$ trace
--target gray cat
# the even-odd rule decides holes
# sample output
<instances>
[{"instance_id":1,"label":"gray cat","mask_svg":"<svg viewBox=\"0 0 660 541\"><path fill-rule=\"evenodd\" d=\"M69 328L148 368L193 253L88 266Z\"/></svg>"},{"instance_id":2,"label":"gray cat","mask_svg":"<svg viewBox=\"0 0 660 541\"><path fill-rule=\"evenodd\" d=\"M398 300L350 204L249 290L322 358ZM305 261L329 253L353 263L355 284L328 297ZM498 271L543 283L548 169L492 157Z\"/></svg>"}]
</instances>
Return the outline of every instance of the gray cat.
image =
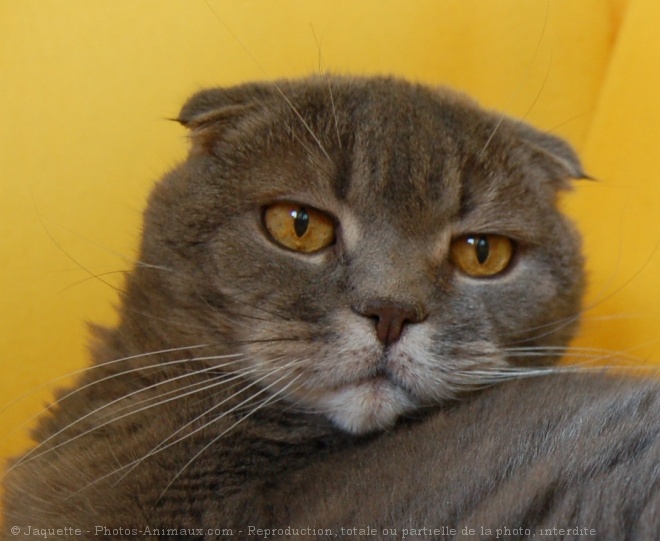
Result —
<instances>
[{"instance_id":1,"label":"gray cat","mask_svg":"<svg viewBox=\"0 0 660 541\"><path fill-rule=\"evenodd\" d=\"M71 390L63 391L33 433L38 445L8 468L4 481L4 537L319 539L557 539L656 540L660 531L660 389L659 382L553 367L576 330L584 281L578 233L557 208L558 193L584 174L575 153L561 140L503 116L484 111L463 96L393 79L323 77L203 91L191 98L177 120L191 131L190 157L155 186L146 211L139 262L127 279L116 329L95 329L94 364Z\"/></svg>"}]
</instances>

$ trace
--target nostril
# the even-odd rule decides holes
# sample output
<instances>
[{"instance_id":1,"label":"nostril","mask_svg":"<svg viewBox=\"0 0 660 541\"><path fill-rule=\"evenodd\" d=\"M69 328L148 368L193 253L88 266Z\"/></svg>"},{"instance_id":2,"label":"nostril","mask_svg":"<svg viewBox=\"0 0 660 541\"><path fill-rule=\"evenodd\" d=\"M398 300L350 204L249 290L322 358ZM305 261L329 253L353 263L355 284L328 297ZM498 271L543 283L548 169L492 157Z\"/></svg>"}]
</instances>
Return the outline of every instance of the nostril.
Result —
<instances>
[{"instance_id":1,"label":"nostril","mask_svg":"<svg viewBox=\"0 0 660 541\"><path fill-rule=\"evenodd\" d=\"M384 301L373 301L366 304L359 312L362 315L375 321L376 325L376 332L378 340L386 346L393 344L399 339L406 325L410 323L416 323L423 319L415 308L408 304Z\"/></svg>"}]
</instances>

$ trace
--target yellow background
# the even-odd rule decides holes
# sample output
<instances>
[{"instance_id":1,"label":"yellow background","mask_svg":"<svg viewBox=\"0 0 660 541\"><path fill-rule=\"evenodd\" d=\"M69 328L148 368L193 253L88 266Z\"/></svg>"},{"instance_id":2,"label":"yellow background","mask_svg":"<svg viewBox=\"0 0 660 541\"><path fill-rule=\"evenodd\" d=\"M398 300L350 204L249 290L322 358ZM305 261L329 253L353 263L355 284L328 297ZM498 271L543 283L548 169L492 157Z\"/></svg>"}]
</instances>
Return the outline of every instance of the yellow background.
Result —
<instances>
[{"instance_id":1,"label":"yellow background","mask_svg":"<svg viewBox=\"0 0 660 541\"><path fill-rule=\"evenodd\" d=\"M345 73L390 73L465 90L486 106L502 110L569 139L582 154L587 170L598 182L580 182L564 202L584 232L591 281L583 330L576 345L636 356L636 362L659 362L660 258L660 3L655 0L398 0L234 1L212 0L3 0L0 4L0 397L0 457L13 453L28 442L23 429L62 379L54 379L86 365L85 320L110 324L123 270L130 269L138 239L141 210L152 182L186 154L185 130L169 120L189 94L202 87L326 71Z\"/></svg>"}]
</instances>

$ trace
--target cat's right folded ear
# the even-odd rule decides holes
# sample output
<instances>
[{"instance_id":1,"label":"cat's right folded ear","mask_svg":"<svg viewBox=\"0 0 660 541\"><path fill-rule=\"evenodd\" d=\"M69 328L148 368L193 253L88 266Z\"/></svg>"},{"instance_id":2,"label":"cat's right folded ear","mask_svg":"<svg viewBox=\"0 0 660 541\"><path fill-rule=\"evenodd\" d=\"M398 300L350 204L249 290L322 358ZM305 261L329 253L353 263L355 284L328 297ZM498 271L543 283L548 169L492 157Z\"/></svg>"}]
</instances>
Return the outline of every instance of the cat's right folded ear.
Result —
<instances>
[{"instance_id":1,"label":"cat's right folded ear","mask_svg":"<svg viewBox=\"0 0 660 541\"><path fill-rule=\"evenodd\" d=\"M266 85L254 84L247 84L228 88L213 88L200 91L195 94L186 102L175 120L185 127L191 130L191 137L194 149L209 149L209 144L229 129L236 127L240 119L256 109L264 102L271 93L270 89Z\"/></svg>"}]
</instances>

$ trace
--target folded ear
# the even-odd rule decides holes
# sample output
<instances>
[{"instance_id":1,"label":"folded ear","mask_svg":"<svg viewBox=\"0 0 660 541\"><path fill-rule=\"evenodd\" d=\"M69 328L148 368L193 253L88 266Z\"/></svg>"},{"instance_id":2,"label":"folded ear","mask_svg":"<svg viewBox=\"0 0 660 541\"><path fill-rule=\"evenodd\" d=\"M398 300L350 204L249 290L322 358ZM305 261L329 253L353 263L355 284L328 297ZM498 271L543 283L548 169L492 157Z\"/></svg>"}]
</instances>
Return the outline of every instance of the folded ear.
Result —
<instances>
[{"instance_id":1,"label":"folded ear","mask_svg":"<svg viewBox=\"0 0 660 541\"><path fill-rule=\"evenodd\" d=\"M531 158L534 166L544 171L557 189L569 189L568 179L588 179L592 178L585 174L577 154L567 142L560 138L538 130L527 124L519 121L513 123L513 127L527 151L531 153Z\"/></svg>"},{"instance_id":2,"label":"folded ear","mask_svg":"<svg viewBox=\"0 0 660 541\"><path fill-rule=\"evenodd\" d=\"M185 103L176 119L180 124L191 130L191 137L193 144L193 151L210 150L214 142L229 129L237 127L240 120L250 112L256 109L273 95L273 90L271 86L266 84L253 83L225 88L215 88L203 90L196 93Z\"/></svg>"},{"instance_id":3,"label":"folded ear","mask_svg":"<svg viewBox=\"0 0 660 541\"><path fill-rule=\"evenodd\" d=\"M236 111L246 107L257 105L269 99L273 94L272 85L256 83L251 83L232 87L205 89L194 94L183 106L176 120L186 127L194 129L201 125L208 124L214 115L218 114L225 110L232 110Z\"/></svg>"}]
</instances>

